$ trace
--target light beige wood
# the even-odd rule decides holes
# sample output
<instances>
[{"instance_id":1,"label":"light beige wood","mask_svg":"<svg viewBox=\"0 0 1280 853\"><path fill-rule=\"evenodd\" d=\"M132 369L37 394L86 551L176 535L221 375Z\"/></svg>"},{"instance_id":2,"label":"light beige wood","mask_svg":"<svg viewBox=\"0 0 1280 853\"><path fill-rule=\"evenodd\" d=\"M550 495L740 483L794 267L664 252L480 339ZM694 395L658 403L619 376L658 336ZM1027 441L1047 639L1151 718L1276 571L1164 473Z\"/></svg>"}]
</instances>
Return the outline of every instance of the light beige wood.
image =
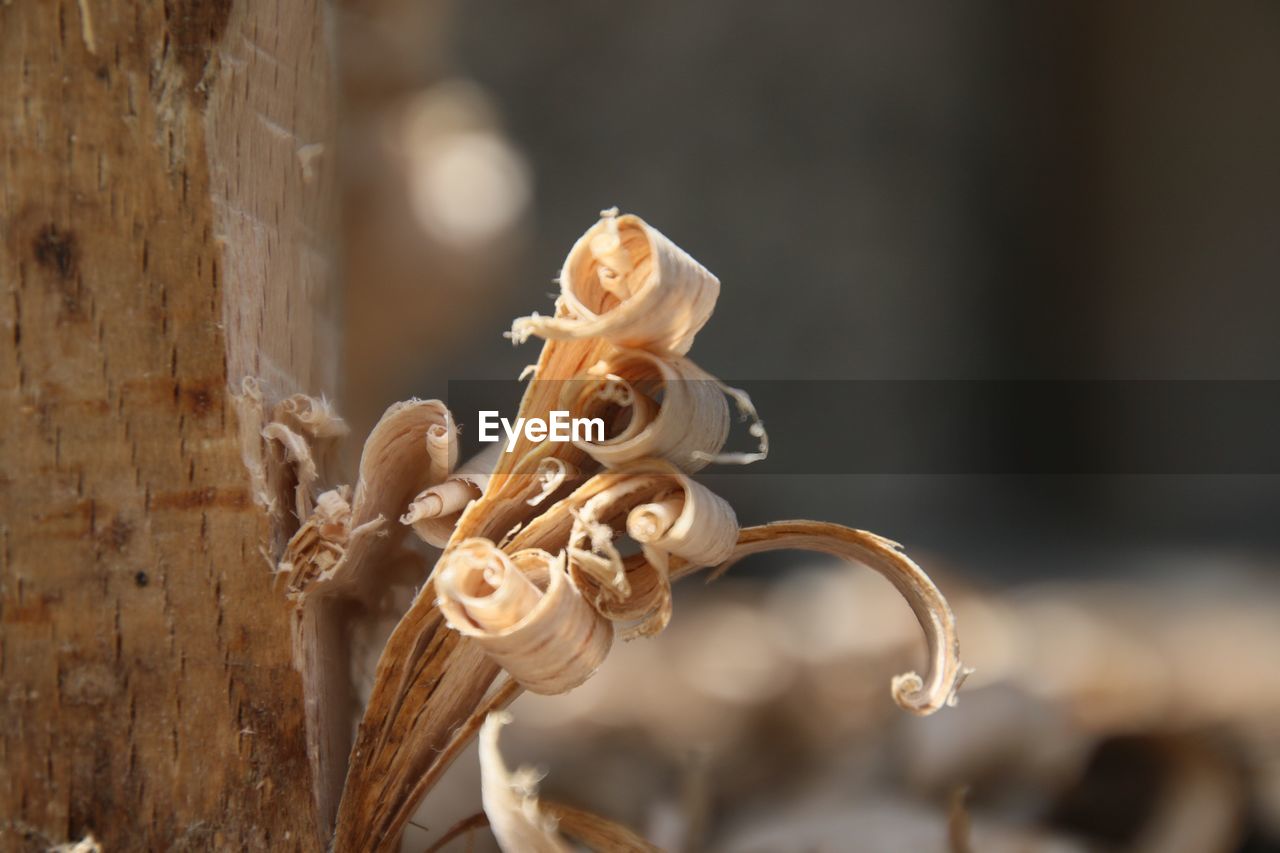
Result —
<instances>
[{"instance_id":1,"label":"light beige wood","mask_svg":"<svg viewBox=\"0 0 1280 853\"><path fill-rule=\"evenodd\" d=\"M333 98L325 7L314 2L64 2L0 4L0 471L0 849L37 849L91 833L109 849L321 849L323 843L307 757L301 677L292 665L288 608L271 572L273 544L283 541L265 506L257 398L237 406L232 390L256 377L266 407L295 391L333 394L336 369L327 195Z\"/></svg>"}]
</instances>

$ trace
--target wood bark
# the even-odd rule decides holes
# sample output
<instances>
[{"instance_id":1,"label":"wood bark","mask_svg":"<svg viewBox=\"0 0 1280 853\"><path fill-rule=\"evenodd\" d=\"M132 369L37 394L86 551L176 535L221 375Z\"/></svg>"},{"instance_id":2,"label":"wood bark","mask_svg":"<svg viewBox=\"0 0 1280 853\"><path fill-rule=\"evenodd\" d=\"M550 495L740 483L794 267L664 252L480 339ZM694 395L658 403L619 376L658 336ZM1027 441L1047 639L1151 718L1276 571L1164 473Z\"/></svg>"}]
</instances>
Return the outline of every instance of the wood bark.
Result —
<instances>
[{"instance_id":1,"label":"wood bark","mask_svg":"<svg viewBox=\"0 0 1280 853\"><path fill-rule=\"evenodd\" d=\"M246 376L258 380L266 405L292 391L332 395L337 362L330 258L333 91L327 8L320 0L239 2L62 0L0 4L0 520L0 850L40 849L91 833L108 849L322 849L325 836L307 761L302 683L292 661L288 607L271 573L283 513L269 513L257 468L262 464L258 406L236 397Z\"/></svg>"}]
</instances>

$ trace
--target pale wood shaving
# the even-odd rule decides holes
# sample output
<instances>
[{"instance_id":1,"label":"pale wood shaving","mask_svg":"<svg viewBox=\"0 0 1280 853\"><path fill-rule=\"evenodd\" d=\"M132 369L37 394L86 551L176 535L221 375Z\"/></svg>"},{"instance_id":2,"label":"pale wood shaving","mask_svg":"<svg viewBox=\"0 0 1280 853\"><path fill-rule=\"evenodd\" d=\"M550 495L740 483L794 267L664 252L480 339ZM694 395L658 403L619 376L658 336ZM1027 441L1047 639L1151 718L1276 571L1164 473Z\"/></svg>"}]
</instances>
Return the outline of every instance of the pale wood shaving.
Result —
<instances>
[{"instance_id":1,"label":"pale wood shaving","mask_svg":"<svg viewBox=\"0 0 1280 853\"><path fill-rule=\"evenodd\" d=\"M300 522L311 514L323 470L329 467L336 442L348 433L348 428L326 399L294 394L278 403L272 411L271 421L262 428L261 435L267 446L267 484L273 499L287 491L286 470L294 483L294 514ZM258 393L255 387L247 393Z\"/></svg>"},{"instance_id":2,"label":"pale wood shaving","mask_svg":"<svg viewBox=\"0 0 1280 853\"><path fill-rule=\"evenodd\" d=\"M601 218L572 248L560 276L561 293L554 318L534 315L516 320L511 331L512 339L520 343L535 335L549 339L603 338L619 346L678 354L689 352L696 334L712 314L720 287L718 279L652 227L634 215L617 216L617 210L604 211Z\"/></svg>"},{"instance_id":3,"label":"pale wood shaving","mask_svg":"<svg viewBox=\"0 0 1280 853\"><path fill-rule=\"evenodd\" d=\"M603 465L611 467L646 458L663 458L691 473L703 467L719 453L729 434L729 408L716 380L686 358L656 355L643 350L612 350L582 377L587 382L568 386L579 392L574 410L592 414L606 403L616 405L628 415L625 428L602 442L577 442L577 446ZM661 392L661 406L653 399Z\"/></svg>"},{"instance_id":4,"label":"pale wood shaving","mask_svg":"<svg viewBox=\"0 0 1280 853\"><path fill-rule=\"evenodd\" d=\"M748 463L768 453L767 434L748 396L710 376L684 357L715 305L719 281L643 220L609 210L572 248L562 272L555 316L519 318L510 335L518 343L535 334L546 339L517 416L545 418L554 409L604 413L615 430L606 441L562 444L517 438L510 452L498 455L482 484L458 475L430 480L402 519L445 553L386 643L354 749L334 842L337 852L391 849L418 801L475 733L488 710L506 705L523 689L552 693L568 690L590 677L610 650L616 621L626 637L660 632L672 617L671 581L693 571L775 548L806 547L860 560L888 577L907 598L927 635L931 658L925 679L911 672L894 680L894 698L913 713L928 714L950 701L966 673L959 663L953 617L933 583L888 540L838 526L799 522L740 530L731 506L687 475L710 462ZM494 831L507 850L563 849L563 841L512 782L496 751L496 722L488 734L489 777L500 781L485 809L507 823ZM755 453L724 453L729 425L729 398L759 443ZM639 553L624 555L619 543L625 534L639 544ZM360 488L352 499L351 525L361 517ZM494 693L489 690L504 669L512 678Z\"/></svg>"},{"instance_id":5,"label":"pale wood shaving","mask_svg":"<svg viewBox=\"0 0 1280 853\"><path fill-rule=\"evenodd\" d=\"M308 748L320 814L328 821L336 810L343 782L344 760L349 750L351 690L345 664L347 647L342 625L345 598L373 603L387 579L380 574L394 562L407 528L390 522L401 515L414 492L446 475L456 449L450 415L442 402L415 400L392 405L370 434L363 448L356 487L341 486L319 495L309 516L290 540L279 565L293 608L294 661L304 680ZM307 399L295 399L279 411L294 426L306 426L320 436L335 430L335 421L326 406Z\"/></svg>"},{"instance_id":6,"label":"pale wood shaving","mask_svg":"<svg viewBox=\"0 0 1280 853\"><path fill-rule=\"evenodd\" d=\"M671 557L677 557L681 566L712 566L729 557L737 540L738 526L733 510L725 501L669 463L658 460L642 460L597 475L530 522L512 541L511 548L532 547L567 550L571 575L601 613L615 621L640 621L623 632L624 639L660 632L670 619L671 593L668 566ZM614 543L617 536L628 529L642 548L641 554L623 557ZM657 530L653 522L656 515L674 512L670 525Z\"/></svg>"},{"instance_id":7,"label":"pale wood shaving","mask_svg":"<svg viewBox=\"0 0 1280 853\"><path fill-rule=\"evenodd\" d=\"M486 539L471 539L454 546L438 564L435 583L440 608L451 627L474 640L523 687L535 693L552 694L566 692L589 678L607 655L613 639L612 625L592 609L568 577L563 554L556 556L538 549L521 549L508 556Z\"/></svg>"},{"instance_id":8,"label":"pale wood shaving","mask_svg":"<svg viewBox=\"0 0 1280 853\"><path fill-rule=\"evenodd\" d=\"M487 489L501 448L496 444L466 462L445 480L422 491L411 503L408 511L400 519L401 523L412 527L419 537L434 547L443 548L447 543L462 513L472 501L479 499Z\"/></svg>"},{"instance_id":9,"label":"pale wood shaving","mask_svg":"<svg viewBox=\"0 0 1280 853\"><path fill-rule=\"evenodd\" d=\"M395 404L387 410L366 441L359 468L359 477L347 512L336 512L338 498L343 498L344 492L335 493L328 512L311 516L291 541L280 567L288 570L290 594L299 597L324 591L358 595L367 594L378 564L403 538L405 527L389 523L404 514L411 496L425 486L436 484L447 474L456 450L452 420L445 406L438 401L411 401ZM340 549L339 560L330 559Z\"/></svg>"},{"instance_id":10,"label":"pale wood shaving","mask_svg":"<svg viewBox=\"0 0 1280 853\"><path fill-rule=\"evenodd\" d=\"M748 433L757 440L757 450L753 452L725 452L713 454L707 454L699 450L693 450L694 461L708 463L745 465L764 460L769 456L769 441L766 429L750 397L746 392L716 380L718 388L735 403L741 421L749 422Z\"/></svg>"},{"instance_id":11,"label":"pale wood shaving","mask_svg":"<svg viewBox=\"0 0 1280 853\"><path fill-rule=\"evenodd\" d=\"M576 839L592 850L626 853L656 853L659 849L625 827L589 811L558 803L540 802L535 791L540 776L528 767L510 771L501 755L499 740L501 728L512 721L508 712L489 713L481 729L479 755L482 779L482 799L485 821L469 818L452 827L432 849L438 849L463 833L487 824L502 849L508 853L557 853L572 850L564 836Z\"/></svg>"},{"instance_id":12,"label":"pale wood shaving","mask_svg":"<svg viewBox=\"0 0 1280 853\"><path fill-rule=\"evenodd\" d=\"M479 752L482 780L481 787L483 807L491 830L504 851L524 853L569 853L571 847L558 833L555 819L540 810L536 794L538 775L526 767L510 772L501 754L498 741L501 728L512 720L508 712L496 712L489 715L479 734Z\"/></svg>"},{"instance_id":13,"label":"pale wood shaving","mask_svg":"<svg viewBox=\"0 0 1280 853\"><path fill-rule=\"evenodd\" d=\"M542 812L556 821L556 827L560 834L579 842L590 850L607 851L611 853L662 853L662 848L652 844L628 828L592 812L554 801L540 800L539 805ZM456 822L444 834L423 853L436 853L445 849L450 843L470 833L488 828L490 824L488 816L482 811Z\"/></svg>"},{"instance_id":14,"label":"pale wood shaving","mask_svg":"<svg viewBox=\"0 0 1280 853\"><path fill-rule=\"evenodd\" d=\"M955 701L957 692L970 671L960 663L959 641L951 608L928 576L901 551L897 543L871 533L828 523L805 521L786 521L744 529L731 557L712 575L716 578L746 556L776 550L800 549L830 554L859 562L875 570L889 580L909 604L925 635L929 656L929 669L925 677L910 672L894 677L891 686L892 695L901 708L917 715L928 715Z\"/></svg>"},{"instance_id":15,"label":"pale wood shaving","mask_svg":"<svg viewBox=\"0 0 1280 853\"><path fill-rule=\"evenodd\" d=\"M95 838L91 832L80 840L75 842L70 842L54 845L49 848L49 853L102 853L103 849L101 845Z\"/></svg>"},{"instance_id":16,"label":"pale wood shaving","mask_svg":"<svg viewBox=\"0 0 1280 853\"><path fill-rule=\"evenodd\" d=\"M539 484L540 491L525 502L530 506L537 506L541 504L558 491L569 481L577 479L579 475L577 469L560 459L552 457L542 459L535 474Z\"/></svg>"}]
</instances>

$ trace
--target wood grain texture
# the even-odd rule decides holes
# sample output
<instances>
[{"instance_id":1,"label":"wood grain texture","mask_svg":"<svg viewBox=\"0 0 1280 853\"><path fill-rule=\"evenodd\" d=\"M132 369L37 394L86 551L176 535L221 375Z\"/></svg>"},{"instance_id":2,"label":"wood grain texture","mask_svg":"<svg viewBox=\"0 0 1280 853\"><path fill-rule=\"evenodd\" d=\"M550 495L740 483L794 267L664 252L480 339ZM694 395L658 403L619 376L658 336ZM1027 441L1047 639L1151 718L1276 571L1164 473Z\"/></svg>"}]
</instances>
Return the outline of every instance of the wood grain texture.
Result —
<instances>
[{"instance_id":1,"label":"wood grain texture","mask_svg":"<svg viewBox=\"0 0 1280 853\"><path fill-rule=\"evenodd\" d=\"M328 8L316 2L63 2L0 4L0 477L0 849L36 849L92 832L109 849L320 849L322 845L306 754L301 680L292 666L287 608L272 579L267 549L274 532L245 463L259 454L255 423L243 423L232 394L246 375L260 378L268 404L288 392L332 393L337 364L330 274L327 146L333 121L330 51L324 37Z\"/></svg>"}]
</instances>

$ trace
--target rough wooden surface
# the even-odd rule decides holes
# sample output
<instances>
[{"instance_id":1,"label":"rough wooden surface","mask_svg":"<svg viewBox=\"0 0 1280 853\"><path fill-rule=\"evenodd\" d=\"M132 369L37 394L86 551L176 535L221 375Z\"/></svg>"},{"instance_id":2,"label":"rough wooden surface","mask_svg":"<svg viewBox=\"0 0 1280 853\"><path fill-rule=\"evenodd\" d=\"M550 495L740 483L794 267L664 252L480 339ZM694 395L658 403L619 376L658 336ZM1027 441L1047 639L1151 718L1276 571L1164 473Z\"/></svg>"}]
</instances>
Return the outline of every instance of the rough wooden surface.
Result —
<instances>
[{"instance_id":1,"label":"rough wooden surface","mask_svg":"<svg viewBox=\"0 0 1280 853\"><path fill-rule=\"evenodd\" d=\"M329 279L326 142L333 128L326 7L313 2L62 2L0 4L0 570L0 849L34 849L93 833L109 849L318 849L321 845L305 749L301 682L292 662L286 608L263 552L272 532L245 462L257 453L253 423L243 424L231 392L245 376L260 377L268 401L292 390L331 394L335 371Z\"/></svg>"}]
</instances>

